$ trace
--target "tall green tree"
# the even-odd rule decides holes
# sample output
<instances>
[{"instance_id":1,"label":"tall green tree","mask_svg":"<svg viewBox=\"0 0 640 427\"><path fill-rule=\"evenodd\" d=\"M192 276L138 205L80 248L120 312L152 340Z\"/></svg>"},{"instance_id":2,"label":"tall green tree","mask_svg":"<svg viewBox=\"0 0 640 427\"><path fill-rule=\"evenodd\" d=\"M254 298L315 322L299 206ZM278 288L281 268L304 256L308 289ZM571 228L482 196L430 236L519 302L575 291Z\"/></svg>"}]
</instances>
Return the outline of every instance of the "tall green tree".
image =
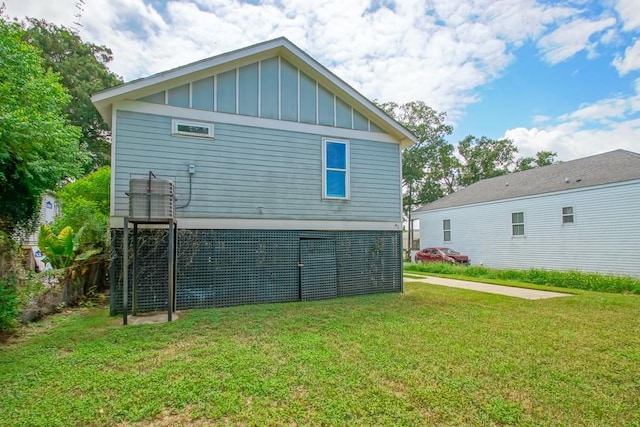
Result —
<instances>
[{"instance_id":1,"label":"tall green tree","mask_svg":"<svg viewBox=\"0 0 640 427\"><path fill-rule=\"evenodd\" d=\"M76 176L80 174L84 160L78 145L80 130L67 122L63 110L69 101L69 97L56 74L43 68L41 54L38 49L23 41L24 32L17 24L7 21L0 7L0 229L10 233L16 228L29 224L39 206L42 192L47 189L53 189L64 176Z\"/></svg>"},{"instance_id":2,"label":"tall green tree","mask_svg":"<svg viewBox=\"0 0 640 427\"><path fill-rule=\"evenodd\" d=\"M418 138L418 143L408 148L403 151L403 167L402 174L404 191L405 211L410 209L416 205L432 201L442 196L444 191L441 183L451 181L451 166L456 166L455 159L452 159L453 147L444 139L453 132L453 127L445 122L447 113L436 111L420 100L403 104L388 102L379 105L384 111L404 126Z\"/></svg>"},{"instance_id":3,"label":"tall green tree","mask_svg":"<svg viewBox=\"0 0 640 427\"><path fill-rule=\"evenodd\" d=\"M22 24L25 29L24 40L37 47L42 51L45 67L50 68L60 75L62 85L67 88L71 96L65 108L65 112L71 123L82 129L81 143L92 154L92 162L87 164L86 171L110 164L110 150L108 126L93 105L90 98L93 93L122 83L122 79L108 69L107 65L113 58L112 51L106 47L85 42L73 31L63 26L58 26L42 20L29 18Z\"/></svg>"},{"instance_id":4,"label":"tall green tree","mask_svg":"<svg viewBox=\"0 0 640 427\"><path fill-rule=\"evenodd\" d=\"M455 153L455 147L451 144L443 141L437 145L431 146L434 152L429 155L430 161L428 165L427 180L432 182L438 186L441 196L452 193L459 187L458 176L460 165L460 161ZM434 190L433 192L423 199L433 201L436 194L438 190Z\"/></svg>"},{"instance_id":5,"label":"tall green tree","mask_svg":"<svg viewBox=\"0 0 640 427\"><path fill-rule=\"evenodd\" d=\"M469 135L458 144L458 152L461 159L458 175L458 186L465 187L481 180L507 174L513 169L516 163L516 156L518 149L511 140L507 139L494 140L483 136L479 138Z\"/></svg>"},{"instance_id":6,"label":"tall green tree","mask_svg":"<svg viewBox=\"0 0 640 427\"><path fill-rule=\"evenodd\" d=\"M446 123L446 113L436 111L421 101L416 101L403 104L392 102L378 104L380 108L417 136L418 143L404 150L402 154L403 210L408 221L409 231L409 244L411 248L412 241L412 223L411 212L419 205L433 201L442 196L447 186L443 185L454 179L451 172L456 164L452 146L446 142L445 137L452 133L453 127Z\"/></svg>"},{"instance_id":7,"label":"tall green tree","mask_svg":"<svg viewBox=\"0 0 640 427\"><path fill-rule=\"evenodd\" d=\"M526 157L520 158L517 162L516 166L515 171L522 171L535 168L551 165L559 162L556 160L557 154L556 152L546 151L543 150L536 153L535 157Z\"/></svg>"}]
</instances>

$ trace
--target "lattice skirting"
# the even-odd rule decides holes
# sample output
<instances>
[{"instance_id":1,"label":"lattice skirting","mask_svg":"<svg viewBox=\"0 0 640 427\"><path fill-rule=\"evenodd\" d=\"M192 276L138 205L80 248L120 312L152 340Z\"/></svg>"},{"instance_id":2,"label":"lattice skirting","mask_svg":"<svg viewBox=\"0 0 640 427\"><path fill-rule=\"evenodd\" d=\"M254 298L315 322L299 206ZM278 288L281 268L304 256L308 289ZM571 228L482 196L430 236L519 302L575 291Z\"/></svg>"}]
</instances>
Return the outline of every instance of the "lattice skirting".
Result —
<instances>
[{"instance_id":1,"label":"lattice skirting","mask_svg":"<svg viewBox=\"0 0 640 427\"><path fill-rule=\"evenodd\" d=\"M177 260L176 305L177 310L210 307L220 307L245 304L313 300L374 293L402 291L401 232L358 231L344 232L331 232L240 230L200 230L178 229ZM168 309L168 275L167 242L168 234L166 229L140 229L138 233L137 268L137 312L159 311ZM112 246L110 278L112 315L122 312L122 229L111 229ZM130 229L129 240L129 310L131 310L133 235Z\"/></svg>"}]
</instances>

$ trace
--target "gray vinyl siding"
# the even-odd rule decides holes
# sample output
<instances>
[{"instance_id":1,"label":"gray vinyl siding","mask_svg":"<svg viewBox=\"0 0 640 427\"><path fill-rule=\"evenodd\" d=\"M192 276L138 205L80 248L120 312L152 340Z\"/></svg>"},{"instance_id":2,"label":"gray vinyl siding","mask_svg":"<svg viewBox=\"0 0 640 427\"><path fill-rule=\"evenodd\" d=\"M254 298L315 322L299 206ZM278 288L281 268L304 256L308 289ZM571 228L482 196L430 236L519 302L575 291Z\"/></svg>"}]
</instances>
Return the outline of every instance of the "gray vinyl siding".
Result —
<instances>
[{"instance_id":1,"label":"gray vinyl siding","mask_svg":"<svg viewBox=\"0 0 640 427\"><path fill-rule=\"evenodd\" d=\"M277 119L278 117L279 92L278 65L278 58L272 58L261 62L261 83L260 87L261 93L261 117Z\"/></svg>"},{"instance_id":2,"label":"gray vinyl siding","mask_svg":"<svg viewBox=\"0 0 640 427\"><path fill-rule=\"evenodd\" d=\"M334 126L334 97L332 93L321 85L318 85L318 123L322 125Z\"/></svg>"},{"instance_id":3,"label":"gray vinyl siding","mask_svg":"<svg viewBox=\"0 0 640 427\"><path fill-rule=\"evenodd\" d=\"M258 116L258 63L255 63L239 68L239 114L254 116Z\"/></svg>"},{"instance_id":4,"label":"gray vinyl siding","mask_svg":"<svg viewBox=\"0 0 640 427\"><path fill-rule=\"evenodd\" d=\"M209 77L192 83L192 107L195 109L214 111L214 77Z\"/></svg>"},{"instance_id":5,"label":"gray vinyl siding","mask_svg":"<svg viewBox=\"0 0 640 427\"><path fill-rule=\"evenodd\" d=\"M372 121L370 124L370 129L373 133L374 132L384 133L384 131L374 123Z\"/></svg>"},{"instance_id":6,"label":"gray vinyl siding","mask_svg":"<svg viewBox=\"0 0 640 427\"><path fill-rule=\"evenodd\" d=\"M157 104L165 104L165 92L163 91L141 98L140 97L140 101L145 102Z\"/></svg>"},{"instance_id":7,"label":"gray vinyl siding","mask_svg":"<svg viewBox=\"0 0 640 427\"><path fill-rule=\"evenodd\" d=\"M217 75L217 86L216 90L217 106L217 111L221 112L232 113L236 113L236 70L230 70L230 71Z\"/></svg>"},{"instance_id":8,"label":"gray vinyl siding","mask_svg":"<svg viewBox=\"0 0 640 427\"><path fill-rule=\"evenodd\" d=\"M382 128L369 120L366 116L356 110L363 105L352 105L288 61L281 57L272 57L191 82L191 89L188 84L168 89L166 100L164 91L138 99L143 102L172 105L178 107L238 114L265 118L384 133Z\"/></svg>"},{"instance_id":9,"label":"gray vinyl siding","mask_svg":"<svg viewBox=\"0 0 640 427\"><path fill-rule=\"evenodd\" d=\"M315 124L317 119L317 103L316 82L307 75L301 72L300 75L300 122Z\"/></svg>"},{"instance_id":10,"label":"gray vinyl siding","mask_svg":"<svg viewBox=\"0 0 640 427\"><path fill-rule=\"evenodd\" d=\"M281 119L285 120L296 121L298 120L298 83L297 68L285 60L281 60Z\"/></svg>"},{"instance_id":11,"label":"gray vinyl siding","mask_svg":"<svg viewBox=\"0 0 640 427\"><path fill-rule=\"evenodd\" d=\"M177 189L177 206L184 204L188 197L188 164L196 164L191 202L188 208L177 211L178 217L209 218L314 219L373 221L400 221L400 147L396 144L350 139L350 159L351 201L335 201L322 200L322 135L310 134L215 123L215 139L211 139L171 136L169 117L118 111L117 117L115 165L115 214L120 217L128 214L128 185L131 175L146 175L150 169L158 176L175 180ZM263 213L258 210L261 205Z\"/></svg>"},{"instance_id":12,"label":"gray vinyl siding","mask_svg":"<svg viewBox=\"0 0 640 427\"><path fill-rule=\"evenodd\" d=\"M351 129L352 127L352 122L351 107L345 102L339 98L336 98L336 126L339 127Z\"/></svg>"},{"instance_id":13,"label":"gray vinyl siding","mask_svg":"<svg viewBox=\"0 0 640 427\"><path fill-rule=\"evenodd\" d=\"M417 214L420 219L421 245L425 247L438 245L449 246L470 256L472 264L483 264L487 266L501 268L540 268L554 270L579 270L640 277L640 264L638 256L640 245L640 181L625 182L524 198L433 211ZM512 212L524 212L525 236L512 236L511 217ZM451 219L451 242L443 242L442 219ZM574 223L562 224L562 207L573 207Z\"/></svg>"},{"instance_id":14,"label":"gray vinyl siding","mask_svg":"<svg viewBox=\"0 0 640 427\"><path fill-rule=\"evenodd\" d=\"M362 114L355 110L354 109L353 115L354 113L354 129L367 131L369 130L368 123L368 119L362 115Z\"/></svg>"},{"instance_id":15,"label":"gray vinyl siding","mask_svg":"<svg viewBox=\"0 0 640 427\"><path fill-rule=\"evenodd\" d=\"M168 105L189 108L189 85L187 84L175 88L169 89L168 94Z\"/></svg>"}]
</instances>

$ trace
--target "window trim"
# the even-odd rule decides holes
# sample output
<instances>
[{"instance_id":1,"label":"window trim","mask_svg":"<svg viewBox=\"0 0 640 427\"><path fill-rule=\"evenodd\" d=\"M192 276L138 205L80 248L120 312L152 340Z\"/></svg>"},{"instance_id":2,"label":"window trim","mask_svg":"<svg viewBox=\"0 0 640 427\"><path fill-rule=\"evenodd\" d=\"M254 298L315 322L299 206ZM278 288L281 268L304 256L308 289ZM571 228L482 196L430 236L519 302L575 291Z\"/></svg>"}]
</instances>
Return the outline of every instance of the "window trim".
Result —
<instances>
[{"instance_id":1,"label":"window trim","mask_svg":"<svg viewBox=\"0 0 640 427\"><path fill-rule=\"evenodd\" d=\"M442 220L443 234L443 242L450 242L452 241L451 234L451 220L449 219L444 219ZM445 227L445 225L448 221L448 228ZM447 237L447 232L448 234L448 240Z\"/></svg>"},{"instance_id":2,"label":"window trim","mask_svg":"<svg viewBox=\"0 0 640 427\"><path fill-rule=\"evenodd\" d=\"M337 200L339 201L350 200L350 142L351 141L337 138L322 137L322 200ZM328 142L333 143L339 143L345 145L345 169L327 168L327 160L326 156L327 144ZM327 171L339 171L345 173L345 196L343 197L331 196L327 195Z\"/></svg>"},{"instance_id":3,"label":"window trim","mask_svg":"<svg viewBox=\"0 0 640 427\"><path fill-rule=\"evenodd\" d=\"M561 223L563 226L567 225L571 225L575 224L575 210L574 206L563 206L561 209ZM571 209L571 213L569 214L565 213L565 209ZM565 221L565 218L569 218L572 220L568 221Z\"/></svg>"},{"instance_id":4,"label":"window trim","mask_svg":"<svg viewBox=\"0 0 640 427\"><path fill-rule=\"evenodd\" d=\"M204 122L188 120L179 119L173 118L171 121L171 132L172 136L184 136L209 139L214 139L214 124L209 122ZM181 125L200 127L208 129L208 133L206 134L195 133L186 131L182 131L177 128Z\"/></svg>"},{"instance_id":5,"label":"window trim","mask_svg":"<svg viewBox=\"0 0 640 427\"><path fill-rule=\"evenodd\" d=\"M525 224L525 212L523 211L514 211L512 212L511 213L511 236L517 238L525 237L526 233ZM521 214L522 216L522 222L514 222L514 215L516 214ZM522 234L515 234L515 226L522 226Z\"/></svg>"}]
</instances>

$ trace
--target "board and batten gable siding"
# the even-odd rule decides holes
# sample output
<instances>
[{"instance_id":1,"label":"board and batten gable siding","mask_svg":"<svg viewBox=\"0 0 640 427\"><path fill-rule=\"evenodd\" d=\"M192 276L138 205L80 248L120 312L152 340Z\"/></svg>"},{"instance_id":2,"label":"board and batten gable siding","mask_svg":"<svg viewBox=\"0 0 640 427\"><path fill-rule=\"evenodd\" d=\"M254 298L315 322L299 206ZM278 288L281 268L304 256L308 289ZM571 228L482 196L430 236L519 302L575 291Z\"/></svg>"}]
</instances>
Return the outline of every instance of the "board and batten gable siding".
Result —
<instances>
[{"instance_id":1,"label":"board and batten gable siding","mask_svg":"<svg viewBox=\"0 0 640 427\"><path fill-rule=\"evenodd\" d=\"M173 180L176 184L177 206L185 204L189 193L188 164L196 165L196 172L193 176L191 200L189 206L176 212L177 217L200 218L241 218L352 221L374 221L401 222L400 197L400 148L398 144L348 138L350 153L350 200L322 200L322 139L324 135L245 126L235 124L215 123L215 139L171 136L171 117L166 116L118 110L116 114L114 187L115 216L128 216L128 203L129 179L133 176L144 176L150 169L156 176Z\"/></svg>"},{"instance_id":2,"label":"board and batten gable siding","mask_svg":"<svg viewBox=\"0 0 640 427\"><path fill-rule=\"evenodd\" d=\"M355 108L282 57L273 57L228 70L150 95L137 99L144 102L259 117L375 132L383 132L381 128L367 118Z\"/></svg>"},{"instance_id":3,"label":"board and batten gable siding","mask_svg":"<svg viewBox=\"0 0 640 427\"><path fill-rule=\"evenodd\" d=\"M415 214L420 220L420 235L422 247L435 246L451 247L470 256L472 264L500 268L567 270L586 271L640 277L640 181L635 180L555 193L424 212ZM525 236L512 236L511 217L512 212L524 212ZM562 207L573 207L574 223L562 224ZM445 242L443 238L443 222L446 218L451 221L451 241Z\"/></svg>"}]
</instances>

